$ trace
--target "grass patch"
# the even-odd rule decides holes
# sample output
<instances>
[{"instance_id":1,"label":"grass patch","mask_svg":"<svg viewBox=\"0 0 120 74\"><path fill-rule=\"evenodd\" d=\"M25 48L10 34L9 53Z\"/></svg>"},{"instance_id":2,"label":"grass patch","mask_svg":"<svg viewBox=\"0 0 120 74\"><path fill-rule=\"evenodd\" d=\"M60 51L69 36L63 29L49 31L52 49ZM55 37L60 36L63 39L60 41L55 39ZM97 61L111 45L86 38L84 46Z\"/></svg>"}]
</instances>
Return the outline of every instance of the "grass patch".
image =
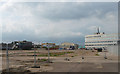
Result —
<instances>
[{"instance_id":1,"label":"grass patch","mask_svg":"<svg viewBox=\"0 0 120 74\"><path fill-rule=\"evenodd\" d=\"M69 53L75 53L73 52L66 52Z\"/></svg>"},{"instance_id":2,"label":"grass patch","mask_svg":"<svg viewBox=\"0 0 120 74\"><path fill-rule=\"evenodd\" d=\"M42 66L51 66L49 64L45 64Z\"/></svg>"},{"instance_id":3,"label":"grass patch","mask_svg":"<svg viewBox=\"0 0 120 74\"><path fill-rule=\"evenodd\" d=\"M35 53L33 52L27 52L30 53ZM39 52L34 52L37 53L41 53Z\"/></svg>"},{"instance_id":4,"label":"grass patch","mask_svg":"<svg viewBox=\"0 0 120 74\"><path fill-rule=\"evenodd\" d=\"M40 59L38 58L39 61L43 62L49 60L47 59Z\"/></svg>"},{"instance_id":5,"label":"grass patch","mask_svg":"<svg viewBox=\"0 0 120 74\"><path fill-rule=\"evenodd\" d=\"M94 55L99 56L98 52L97 54Z\"/></svg>"},{"instance_id":6,"label":"grass patch","mask_svg":"<svg viewBox=\"0 0 120 74\"><path fill-rule=\"evenodd\" d=\"M46 59L41 59L42 62L43 60L43 62L48 60Z\"/></svg>"},{"instance_id":7,"label":"grass patch","mask_svg":"<svg viewBox=\"0 0 120 74\"><path fill-rule=\"evenodd\" d=\"M47 57L49 55L45 54L41 54L36 56L43 57Z\"/></svg>"},{"instance_id":8,"label":"grass patch","mask_svg":"<svg viewBox=\"0 0 120 74\"><path fill-rule=\"evenodd\" d=\"M50 56L54 57L55 55L55 57L58 56L65 55L66 54L75 53L73 52L57 52L55 53L50 53ZM46 54L41 54L37 56L43 57L47 57L48 55L48 53L44 53Z\"/></svg>"}]
</instances>

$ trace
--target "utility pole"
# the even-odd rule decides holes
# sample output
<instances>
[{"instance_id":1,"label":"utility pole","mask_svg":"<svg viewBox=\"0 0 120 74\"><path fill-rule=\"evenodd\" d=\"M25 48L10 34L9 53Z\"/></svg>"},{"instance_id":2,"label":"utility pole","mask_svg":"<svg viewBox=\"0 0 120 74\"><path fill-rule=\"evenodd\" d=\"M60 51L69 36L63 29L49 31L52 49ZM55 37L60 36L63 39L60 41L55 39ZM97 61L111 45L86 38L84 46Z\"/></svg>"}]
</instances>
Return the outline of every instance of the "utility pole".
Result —
<instances>
[{"instance_id":1,"label":"utility pole","mask_svg":"<svg viewBox=\"0 0 120 74\"><path fill-rule=\"evenodd\" d=\"M6 45L6 67L8 73L9 71L9 60L8 49L8 42Z\"/></svg>"}]
</instances>

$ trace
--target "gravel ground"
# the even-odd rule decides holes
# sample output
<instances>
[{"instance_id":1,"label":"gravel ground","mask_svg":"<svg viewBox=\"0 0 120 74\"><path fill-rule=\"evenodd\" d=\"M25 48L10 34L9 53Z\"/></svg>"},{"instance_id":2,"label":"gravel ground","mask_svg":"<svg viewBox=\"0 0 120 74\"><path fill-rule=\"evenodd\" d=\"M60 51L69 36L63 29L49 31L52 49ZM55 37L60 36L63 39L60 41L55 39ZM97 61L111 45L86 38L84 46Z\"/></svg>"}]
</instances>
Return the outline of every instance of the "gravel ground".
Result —
<instances>
[{"instance_id":1,"label":"gravel ground","mask_svg":"<svg viewBox=\"0 0 120 74\"><path fill-rule=\"evenodd\" d=\"M68 51L64 50L50 50L50 53L68 52L72 52L74 53L70 53L62 55L55 57L57 56L50 57L50 60L54 63L47 63L47 61L41 61L41 59L46 59L49 57L40 57L38 56L36 57L37 61L36 65L41 67L39 68L32 68L34 64L34 55L33 57L34 53L33 54L34 50L10 50L9 53L10 57L9 58L9 64L10 72L23 72L27 73L34 72L86 72L86 70L89 72L97 72L95 71L104 72L110 71L112 72L116 72L118 67L117 68L118 58L117 56L107 55L108 57L108 59L104 59L104 52L102 53L97 53L96 51L92 52L91 50L66 50ZM5 73L6 69L6 51L4 51L6 50L2 51L2 68ZM49 51L41 49L43 50L36 50L37 54L37 55L42 54L47 54L47 52ZM83 59L82 60L82 55L85 58ZM65 58L67 58L70 60L65 60ZM29 55L31 56L28 56Z\"/></svg>"}]
</instances>

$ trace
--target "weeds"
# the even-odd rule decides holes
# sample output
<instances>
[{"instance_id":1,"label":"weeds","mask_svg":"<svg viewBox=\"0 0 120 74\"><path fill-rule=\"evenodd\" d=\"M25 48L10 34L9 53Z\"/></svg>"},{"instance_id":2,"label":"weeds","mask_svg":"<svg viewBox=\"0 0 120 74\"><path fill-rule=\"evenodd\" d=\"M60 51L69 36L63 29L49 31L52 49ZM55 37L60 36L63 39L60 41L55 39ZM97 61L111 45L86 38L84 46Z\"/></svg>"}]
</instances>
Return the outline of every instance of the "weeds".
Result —
<instances>
[{"instance_id":1,"label":"weeds","mask_svg":"<svg viewBox=\"0 0 120 74\"><path fill-rule=\"evenodd\" d=\"M99 56L98 52L97 54L94 55Z\"/></svg>"},{"instance_id":2,"label":"weeds","mask_svg":"<svg viewBox=\"0 0 120 74\"><path fill-rule=\"evenodd\" d=\"M58 53L50 53L50 56L55 57L53 56L58 56L68 54L73 53L75 52L60 52ZM41 54L37 56L43 57L47 57L49 55L47 54Z\"/></svg>"}]
</instances>

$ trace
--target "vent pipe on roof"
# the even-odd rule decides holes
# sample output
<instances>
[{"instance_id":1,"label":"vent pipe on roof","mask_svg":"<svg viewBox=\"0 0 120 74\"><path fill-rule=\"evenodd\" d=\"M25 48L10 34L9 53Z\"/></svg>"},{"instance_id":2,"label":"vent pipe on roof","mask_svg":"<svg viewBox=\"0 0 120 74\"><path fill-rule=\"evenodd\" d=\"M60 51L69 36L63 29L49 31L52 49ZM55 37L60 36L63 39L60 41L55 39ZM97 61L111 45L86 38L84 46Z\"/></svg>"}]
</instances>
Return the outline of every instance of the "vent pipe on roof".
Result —
<instances>
[{"instance_id":1,"label":"vent pipe on roof","mask_svg":"<svg viewBox=\"0 0 120 74\"><path fill-rule=\"evenodd\" d=\"M105 32L102 33L105 34Z\"/></svg>"},{"instance_id":2,"label":"vent pipe on roof","mask_svg":"<svg viewBox=\"0 0 120 74\"><path fill-rule=\"evenodd\" d=\"M95 34L100 34L99 27L97 29L97 33Z\"/></svg>"},{"instance_id":3,"label":"vent pipe on roof","mask_svg":"<svg viewBox=\"0 0 120 74\"><path fill-rule=\"evenodd\" d=\"M97 34L100 34L99 30L99 26L98 29L96 30L98 30Z\"/></svg>"}]
</instances>

